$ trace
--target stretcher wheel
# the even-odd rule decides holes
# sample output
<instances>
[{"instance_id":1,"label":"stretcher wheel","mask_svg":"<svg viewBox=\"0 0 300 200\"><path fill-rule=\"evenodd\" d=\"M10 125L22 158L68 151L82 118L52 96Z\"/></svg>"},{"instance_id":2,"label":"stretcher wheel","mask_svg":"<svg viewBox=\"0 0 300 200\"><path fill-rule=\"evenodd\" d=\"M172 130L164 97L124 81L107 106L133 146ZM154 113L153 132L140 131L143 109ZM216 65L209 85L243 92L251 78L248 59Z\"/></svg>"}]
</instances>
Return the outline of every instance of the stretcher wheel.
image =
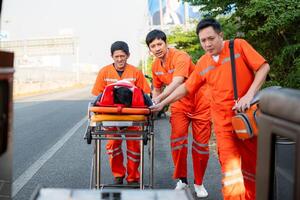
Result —
<instances>
[{"instance_id":1,"label":"stretcher wheel","mask_svg":"<svg viewBox=\"0 0 300 200\"><path fill-rule=\"evenodd\" d=\"M90 126L87 130L87 135L86 133L87 140L87 144L91 144L92 138L91 129Z\"/></svg>"}]
</instances>

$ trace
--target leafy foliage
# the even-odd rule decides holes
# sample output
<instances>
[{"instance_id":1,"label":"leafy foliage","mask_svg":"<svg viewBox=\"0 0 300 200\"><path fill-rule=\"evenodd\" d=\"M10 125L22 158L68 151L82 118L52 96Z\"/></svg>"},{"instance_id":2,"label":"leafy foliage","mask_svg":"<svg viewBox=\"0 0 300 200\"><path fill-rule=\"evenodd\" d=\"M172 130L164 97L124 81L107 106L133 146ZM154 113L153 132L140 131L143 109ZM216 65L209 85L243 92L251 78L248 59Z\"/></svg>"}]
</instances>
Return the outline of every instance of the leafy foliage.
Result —
<instances>
[{"instance_id":1,"label":"leafy foliage","mask_svg":"<svg viewBox=\"0 0 300 200\"><path fill-rule=\"evenodd\" d=\"M196 22L194 22L194 26L191 27L193 28L188 29L179 26L172 29L169 35L168 36L168 43L178 49L180 49L186 52L191 56L194 63L196 63L199 58L205 53L203 49L201 47L199 41L199 39L195 32ZM224 31L225 38L234 38L236 35L237 29L234 23L226 23L226 18L222 18L221 20L220 18L220 23L222 24Z\"/></svg>"},{"instance_id":2,"label":"leafy foliage","mask_svg":"<svg viewBox=\"0 0 300 200\"><path fill-rule=\"evenodd\" d=\"M149 56L147 59L147 63L145 63L146 67L145 65L144 68L146 71L144 71L144 75L149 76L147 77L152 77L152 63L154 59L153 60L153 56ZM137 67L139 69L142 71L144 63L142 62L144 61L140 61Z\"/></svg>"},{"instance_id":3,"label":"leafy foliage","mask_svg":"<svg viewBox=\"0 0 300 200\"><path fill-rule=\"evenodd\" d=\"M270 79L267 85L280 85L285 87L300 88L300 36L299 32L300 28L300 5L299 0L212 0L184 0L194 5L200 5L200 11L205 16L218 17L223 27L225 34L225 38L231 38L235 36L243 37L259 51L269 62L271 66ZM191 52L192 55L196 53Z\"/></svg>"},{"instance_id":4,"label":"leafy foliage","mask_svg":"<svg viewBox=\"0 0 300 200\"><path fill-rule=\"evenodd\" d=\"M199 40L195 33L194 29L192 30L184 30L184 28L180 27L175 27L171 32L169 36L168 37L168 42L171 46L174 45L174 47L178 49L183 50L189 54L191 56L194 63L198 60L200 56L204 54L204 52L201 48L199 44Z\"/></svg>"}]
</instances>

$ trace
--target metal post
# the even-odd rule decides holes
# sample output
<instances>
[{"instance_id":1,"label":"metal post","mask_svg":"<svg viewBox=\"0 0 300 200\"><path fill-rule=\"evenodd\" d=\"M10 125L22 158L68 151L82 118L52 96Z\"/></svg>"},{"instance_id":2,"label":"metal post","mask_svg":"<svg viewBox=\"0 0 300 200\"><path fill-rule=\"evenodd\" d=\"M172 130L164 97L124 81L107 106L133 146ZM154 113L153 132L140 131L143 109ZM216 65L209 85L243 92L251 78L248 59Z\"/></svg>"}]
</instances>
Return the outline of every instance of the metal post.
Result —
<instances>
[{"instance_id":1,"label":"metal post","mask_svg":"<svg viewBox=\"0 0 300 200\"><path fill-rule=\"evenodd\" d=\"M161 30L163 30L163 24L164 26L163 17L163 11L162 0L159 0L160 14L160 22Z\"/></svg>"},{"instance_id":2,"label":"metal post","mask_svg":"<svg viewBox=\"0 0 300 200\"><path fill-rule=\"evenodd\" d=\"M140 156L140 189L143 190L144 188L144 183L143 179L144 171L144 150L143 139L143 135L139 137L141 138L140 142L140 153L141 151Z\"/></svg>"},{"instance_id":3,"label":"metal post","mask_svg":"<svg viewBox=\"0 0 300 200\"><path fill-rule=\"evenodd\" d=\"M76 44L76 66L77 64L76 69L76 83L79 83L81 81L79 80L80 76L79 78L80 72L79 57L79 48L77 42Z\"/></svg>"},{"instance_id":4,"label":"metal post","mask_svg":"<svg viewBox=\"0 0 300 200\"><path fill-rule=\"evenodd\" d=\"M94 189L95 185L95 160L93 157L91 165L90 180L90 189ZM95 155L94 156L95 158Z\"/></svg>"},{"instance_id":5,"label":"metal post","mask_svg":"<svg viewBox=\"0 0 300 200\"><path fill-rule=\"evenodd\" d=\"M99 140L95 140L96 146L95 160L96 172L95 174L96 178L95 177L96 183L96 189L100 189L101 177L101 168L100 164L101 160L101 141Z\"/></svg>"},{"instance_id":6,"label":"metal post","mask_svg":"<svg viewBox=\"0 0 300 200\"><path fill-rule=\"evenodd\" d=\"M150 163L151 167L150 172L151 176L150 177L150 188L153 188L154 184L154 135L152 131L150 134Z\"/></svg>"},{"instance_id":7,"label":"metal post","mask_svg":"<svg viewBox=\"0 0 300 200\"><path fill-rule=\"evenodd\" d=\"M184 2L184 21L186 29L189 24L189 16L188 3L186 2Z\"/></svg>"}]
</instances>

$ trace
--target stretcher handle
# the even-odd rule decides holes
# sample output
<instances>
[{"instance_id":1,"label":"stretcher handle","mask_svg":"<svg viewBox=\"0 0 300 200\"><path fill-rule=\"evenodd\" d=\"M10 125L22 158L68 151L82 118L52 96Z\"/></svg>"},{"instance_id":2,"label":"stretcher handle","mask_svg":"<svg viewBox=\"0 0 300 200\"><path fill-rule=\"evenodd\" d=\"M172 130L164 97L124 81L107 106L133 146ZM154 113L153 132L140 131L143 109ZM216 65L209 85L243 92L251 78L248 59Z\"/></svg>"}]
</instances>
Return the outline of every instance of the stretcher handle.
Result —
<instances>
[{"instance_id":1,"label":"stretcher handle","mask_svg":"<svg viewBox=\"0 0 300 200\"><path fill-rule=\"evenodd\" d=\"M137 108L117 107L107 107L91 106L90 108L89 106L89 111L96 113L107 113L124 114L132 114L149 115L151 112L152 111L148 108Z\"/></svg>"}]
</instances>

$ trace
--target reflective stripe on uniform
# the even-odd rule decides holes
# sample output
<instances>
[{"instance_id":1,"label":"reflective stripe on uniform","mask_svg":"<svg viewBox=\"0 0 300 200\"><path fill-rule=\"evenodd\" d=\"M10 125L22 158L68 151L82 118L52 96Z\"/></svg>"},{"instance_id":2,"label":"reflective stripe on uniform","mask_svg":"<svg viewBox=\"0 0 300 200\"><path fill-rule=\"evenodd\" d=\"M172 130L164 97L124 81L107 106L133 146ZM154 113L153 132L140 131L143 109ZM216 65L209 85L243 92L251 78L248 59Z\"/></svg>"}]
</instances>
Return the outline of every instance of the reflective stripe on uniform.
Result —
<instances>
[{"instance_id":1,"label":"reflective stripe on uniform","mask_svg":"<svg viewBox=\"0 0 300 200\"><path fill-rule=\"evenodd\" d=\"M106 78L105 77L104 81L111 82L117 82L118 80L119 79Z\"/></svg>"},{"instance_id":2,"label":"reflective stripe on uniform","mask_svg":"<svg viewBox=\"0 0 300 200\"><path fill-rule=\"evenodd\" d=\"M242 174L242 171L240 169L236 169L234 170L233 170L222 173L224 177L233 176L238 174Z\"/></svg>"},{"instance_id":3,"label":"reflective stripe on uniform","mask_svg":"<svg viewBox=\"0 0 300 200\"><path fill-rule=\"evenodd\" d=\"M230 57L227 57L222 60L222 64L226 63L226 62L230 61ZM240 55L239 53L238 53L236 54L235 55L235 59L241 56Z\"/></svg>"},{"instance_id":4,"label":"reflective stripe on uniform","mask_svg":"<svg viewBox=\"0 0 300 200\"><path fill-rule=\"evenodd\" d=\"M184 137L174 138L176 139L171 139L171 143L178 142L179 141L188 139L188 136L182 136Z\"/></svg>"},{"instance_id":5,"label":"reflective stripe on uniform","mask_svg":"<svg viewBox=\"0 0 300 200\"><path fill-rule=\"evenodd\" d=\"M123 153L121 152L123 151L121 151L116 153L110 154L111 158L113 158Z\"/></svg>"},{"instance_id":6,"label":"reflective stripe on uniform","mask_svg":"<svg viewBox=\"0 0 300 200\"><path fill-rule=\"evenodd\" d=\"M195 146L204 147L208 147L208 144L198 143L197 141L193 140L193 144L197 145Z\"/></svg>"},{"instance_id":7,"label":"reflective stripe on uniform","mask_svg":"<svg viewBox=\"0 0 300 200\"><path fill-rule=\"evenodd\" d=\"M242 170L242 173L245 175L249 175L247 176L254 177L255 179L255 174L248 172L244 170Z\"/></svg>"},{"instance_id":8,"label":"reflective stripe on uniform","mask_svg":"<svg viewBox=\"0 0 300 200\"><path fill-rule=\"evenodd\" d=\"M140 160L141 159L136 159L130 156L131 155L126 155L128 156L126 157L134 162L139 162Z\"/></svg>"},{"instance_id":9,"label":"reflective stripe on uniform","mask_svg":"<svg viewBox=\"0 0 300 200\"><path fill-rule=\"evenodd\" d=\"M208 67L201 71L200 74L202 76L211 70L215 69L215 66L208 66Z\"/></svg>"},{"instance_id":10,"label":"reflective stripe on uniform","mask_svg":"<svg viewBox=\"0 0 300 200\"><path fill-rule=\"evenodd\" d=\"M169 75L170 74L174 72L176 70L172 69L169 69L171 70L168 70Z\"/></svg>"},{"instance_id":11,"label":"reflective stripe on uniform","mask_svg":"<svg viewBox=\"0 0 300 200\"><path fill-rule=\"evenodd\" d=\"M136 81L136 78L125 78L121 80L132 81Z\"/></svg>"},{"instance_id":12,"label":"reflective stripe on uniform","mask_svg":"<svg viewBox=\"0 0 300 200\"><path fill-rule=\"evenodd\" d=\"M139 156L140 154L140 153L135 152L128 149L127 148L127 152L131 153L131 154Z\"/></svg>"},{"instance_id":13,"label":"reflective stripe on uniform","mask_svg":"<svg viewBox=\"0 0 300 200\"><path fill-rule=\"evenodd\" d=\"M107 153L110 154L115 152L121 149L121 147L117 147L117 148L107 150Z\"/></svg>"},{"instance_id":14,"label":"reflective stripe on uniform","mask_svg":"<svg viewBox=\"0 0 300 200\"><path fill-rule=\"evenodd\" d=\"M243 183L243 177L241 169L235 169L227 171L223 173L222 172L223 177L222 184L223 182L223 186L227 186L236 184L237 183Z\"/></svg>"},{"instance_id":15,"label":"reflective stripe on uniform","mask_svg":"<svg viewBox=\"0 0 300 200\"><path fill-rule=\"evenodd\" d=\"M253 182L257 181L254 179L254 178L246 176L245 174L243 177L243 178Z\"/></svg>"},{"instance_id":16,"label":"reflective stripe on uniform","mask_svg":"<svg viewBox=\"0 0 300 200\"><path fill-rule=\"evenodd\" d=\"M244 170L242 170L243 175L244 179L245 179L255 182L255 174L248 172Z\"/></svg>"},{"instance_id":17,"label":"reflective stripe on uniform","mask_svg":"<svg viewBox=\"0 0 300 200\"><path fill-rule=\"evenodd\" d=\"M239 178L234 178L230 180L224 181L223 182L223 186L227 186L236 184L237 183L243 183L243 178L241 177L237 177Z\"/></svg>"},{"instance_id":18,"label":"reflective stripe on uniform","mask_svg":"<svg viewBox=\"0 0 300 200\"><path fill-rule=\"evenodd\" d=\"M199 150L195 147L193 145L192 149L196 151L197 153L202 154L209 154L209 152L207 151L203 151Z\"/></svg>"},{"instance_id":19,"label":"reflective stripe on uniform","mask_svg":"<svg viewBox=\"0 0 300 200\"><path fill-rule=\"evenodd\" d=\"M165 73L161 72L155 72L155 75L163 75Z\"/></svg>"},{"instance_id":20,"label":"reflective stripe on uniform","mask_svg":"<svg viewBox=\"0 0 300 200\"><path fill-rule=\"evenodd\" d=\"M172 151L182 149L184 147L188 147L188 144L182 144L171 148Z\"/></svg>"},{"instance_id":21,"label":"reflective stripe on uniform","mask_svg":"<svg viewBox=\"0 0 300 200\"><path fill-rule=\"evenodd\" d=\"M245 129L241 129L237 130L234 130L234 132L238 134L241 133L247 133L247 130Z\"/></svg>"}]
</instances>

